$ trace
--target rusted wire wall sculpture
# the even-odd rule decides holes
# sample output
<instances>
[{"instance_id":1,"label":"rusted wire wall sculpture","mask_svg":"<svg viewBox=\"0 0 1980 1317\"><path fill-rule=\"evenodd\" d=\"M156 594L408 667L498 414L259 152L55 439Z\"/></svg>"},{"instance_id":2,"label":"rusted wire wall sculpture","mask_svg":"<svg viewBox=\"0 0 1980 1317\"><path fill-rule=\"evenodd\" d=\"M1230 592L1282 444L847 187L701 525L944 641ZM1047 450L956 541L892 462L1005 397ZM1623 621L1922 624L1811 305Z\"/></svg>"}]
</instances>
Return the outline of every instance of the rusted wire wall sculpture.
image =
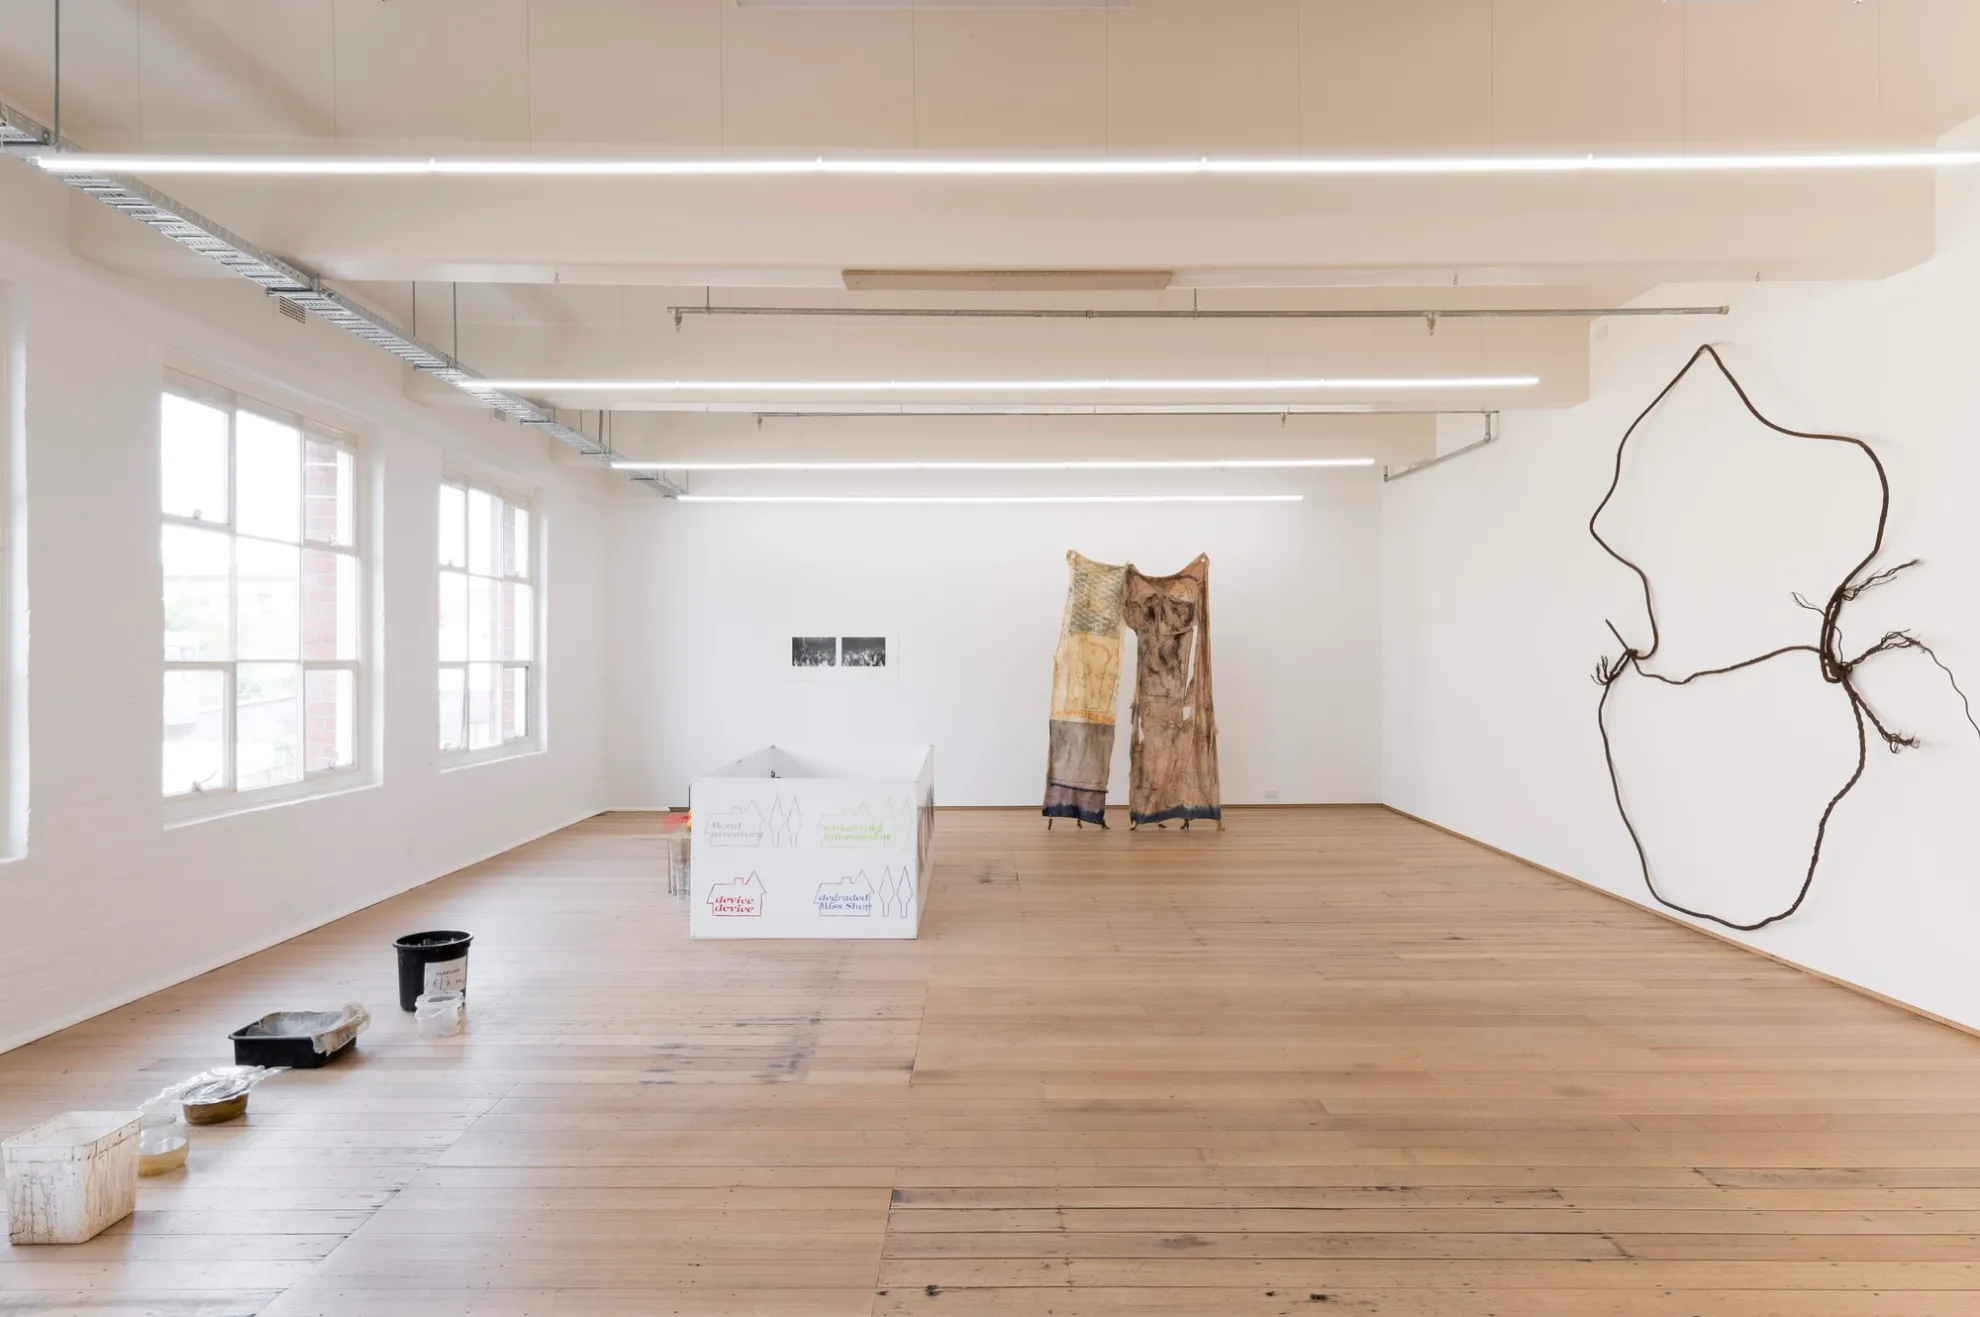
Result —
<instances>
[{"instance_id":1,"label":"rusted wire wall sculpture","mask_svg":"<svg viewBox=\"0 0 1980 1317\"><path fill-rule=\"evenodd\" d=\"M1831 817L1865 774L1872 731L1893 754L1920 745L1917 736L1891 729L1870 705L1856 685L1855 674L1864 663L1878 655L1903 650L1919 651L1941 670L1960 699L1968 722L1980 736L1980 726L1953 672L1928 645L1906 630L1893 630L1853 657L1846 654L1840 628L1843 608L1869 590L1885 584L1920 561L1915 559L1872 570L1883 548L1890 510L1890 485L1883 463L1867 442L1850 436L1798 431L1777 424L1760 412L1714 347L1703 344L1631 424L1617 447L1611 483L1588 522L1589 533L1604 551L1638 577L1651 633L1648 648L1638 649L1625 640L1613 622L1604 622L1622 648L1619 654L1598 659L1593 678L1602 689L1596 715L1614 799L1651 895L1667 908L1738 931L1753 931L1790 917L1802 906L1814 881ZM1880 501L1875 535L1865 555L1819 606L1796 593L1794 602L1821 616L1815 643L1787 645L1737 662L1676 677L1648 669L1660 643L1653 586L1646 572L1602 537L1596 524L1621 482L1625 452L1638 429L1695 366L1707 358L1717 368L1750 414L1769 429L1791 437L1849 445L1865 455L1878 482ZM1607 721L1609 696L1627 672L1671 686L1682 686L1756 667L1791 654L1812 654L1818 658L1823 680L1838 688L1850 707L1856 725L1857 755L1852 773L1821 809L1805 874L1793 901L1779 912L1748 924L1676 903L1659 892L1643 843L1623 798Z\"/></svg>"}]
</instances>

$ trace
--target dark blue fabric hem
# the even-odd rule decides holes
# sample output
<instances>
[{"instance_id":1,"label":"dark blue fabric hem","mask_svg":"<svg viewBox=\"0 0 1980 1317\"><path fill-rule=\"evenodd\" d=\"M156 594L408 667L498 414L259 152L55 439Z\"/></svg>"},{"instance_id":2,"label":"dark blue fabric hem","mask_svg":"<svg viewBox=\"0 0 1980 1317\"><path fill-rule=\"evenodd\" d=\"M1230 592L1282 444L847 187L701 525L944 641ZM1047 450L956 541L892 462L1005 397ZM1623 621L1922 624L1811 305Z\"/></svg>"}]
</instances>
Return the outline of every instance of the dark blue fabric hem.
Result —
<instances>
[{"instance_id":1,"label":"dark blue fabric hem","mask_svg":"<svg viewBox=\"0 0 1980 1317\"><path fill-rule=\"evenodd\" d=\"M1178 819L1189 820L1203 819L1221 820L1221 806L1178 806L1167 810L1145 815L1131 812L1130 819L1133 824L1159 823Z\"/></svg>"},{"instance_id":2,"label":"dark blue fabric hem","mask_svg":"<svg viewBox=\"0 0 1980 1317\"><path fill-rule=\"evenodd\" d=\"M1040 811L1044 816L1054 818L1071 818L1106 826L1104 811L1087 810L1073 804L1048 804Z\"/></svg>"}]
</instances>

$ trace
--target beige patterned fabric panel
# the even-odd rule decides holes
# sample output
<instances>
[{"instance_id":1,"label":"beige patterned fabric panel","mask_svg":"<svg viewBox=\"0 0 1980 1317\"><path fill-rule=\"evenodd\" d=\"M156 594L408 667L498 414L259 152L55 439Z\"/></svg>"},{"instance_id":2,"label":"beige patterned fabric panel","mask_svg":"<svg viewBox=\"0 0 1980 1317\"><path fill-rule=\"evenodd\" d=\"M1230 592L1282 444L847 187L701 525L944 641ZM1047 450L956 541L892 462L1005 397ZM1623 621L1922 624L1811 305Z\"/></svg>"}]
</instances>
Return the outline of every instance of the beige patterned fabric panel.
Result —
<instances>
[{"instance_id":1,"label":"beige patterned fabric panel","mask_svg":"<svg viewBox=\"0 0 1980 1317\"><path fill-rule=\"evenodd\" d=\"M1082 633L1119 638L1122 626L1123 593L1128 566L1097 562L1069 550L1067 557L1072 573L1062 627L1062 634Z\"/></svg>"},{"instance_id":2,"label":"beige patterned fabric panel","mask_svg":"<svg viewBox=\"0 0 1980 1317\"><path fill-rule=\"evenodd\" d=\"M1051 719L1113 725L1117 720L1116 707L1122 644L1118 635L1104 637L1089 633L1064 634L1055 653Z\"/></svg>"},{"instance_id":3,"label":"beige patterned fabric panel","mask_svg":"<svg viewBox=\"0 0 1980 1317\"><path fill-rule=\"evenodd\" d=\"M1067 558L1071 573L1060 641L1055 649L1044 813L1053 817L1069 817L1103 823L1110 768L1120 670L1123 592L1129 568L1097 562L1070 551Z\"/></svg>"}]
</instances>

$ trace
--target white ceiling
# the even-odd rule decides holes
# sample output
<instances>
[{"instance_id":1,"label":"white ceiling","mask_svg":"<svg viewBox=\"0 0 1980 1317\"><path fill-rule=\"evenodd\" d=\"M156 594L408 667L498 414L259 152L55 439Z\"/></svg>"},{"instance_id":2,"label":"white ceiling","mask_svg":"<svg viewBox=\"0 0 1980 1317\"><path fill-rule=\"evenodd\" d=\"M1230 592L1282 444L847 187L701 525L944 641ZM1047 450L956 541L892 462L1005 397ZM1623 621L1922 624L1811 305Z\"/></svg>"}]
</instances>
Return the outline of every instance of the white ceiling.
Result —
<instances>
[{"instance_id":1,"label":"white ceiling","mask_svg":"<svg viewBox=\"0 0 1980 1317\"><path fill-rule=\"evenodd\" d=\"M65 123L96 148L487 144L935 149L1325 148L1924 141L1980 111L1971 55L1980 47L1980 6L1969 0L1760 0L1692 4L1637 0L1144 0L1118 9L759 9L710 0L66 0ZM47 0L0 0L0 90L29 110L47 110L52 9Z\"/></svg>"},{"instance_id":2,"label":"white ceiling","mask_svg":"<svg viewBox=\"0 0 1980 1317\"><path fill-rule=\"evenodd\" d=\"M65 0L63 131L88 148L108 150L641 153L693 150L1124 151L1691 147L1928 143L1980 111L1980 0L1137 0L1128 8L767 8L719 0ZM1671 280L1874 277L1914 264L1931 252L1935 196L1929 175L1853 174L1790 177L1157 181L755 180L170 180L166 190L401 317L421 280L421 331L451 334L452 283L460 283L463 356L490 373L671 376L1065 372L1259 375L1269 363L1410 373L1534 368L1547 378L1538 401L1568 403L1585 394L1588 326L1580 321L1477 322L1427 335L1419 325L700 321L675 330L665 306L687 300L876 304L1279 305L1605 305ZM1174 268L1181 291L1112 296L851 294L837 288L846 267ZM51 91L49 0L0 0L0 99L46 118ZM172 278L212 269L80 199L72 209L75 250L123 271Z\"/></svg>"}]
</instances>

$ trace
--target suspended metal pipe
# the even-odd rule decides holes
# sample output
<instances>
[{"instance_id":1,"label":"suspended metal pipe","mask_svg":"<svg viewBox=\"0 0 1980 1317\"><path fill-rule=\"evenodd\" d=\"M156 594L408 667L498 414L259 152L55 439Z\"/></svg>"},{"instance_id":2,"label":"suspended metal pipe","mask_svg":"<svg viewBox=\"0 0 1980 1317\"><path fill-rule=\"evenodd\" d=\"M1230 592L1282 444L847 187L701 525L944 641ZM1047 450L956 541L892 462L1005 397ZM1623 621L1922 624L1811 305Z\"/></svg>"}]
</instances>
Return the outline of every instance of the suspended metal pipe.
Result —
<instances>
[{"instance_id":1,"label":"suspended metal pipe","mask_svg":"<svg viewBox=\"0 0 1980 1317\"><path fill-rule=\"evenodd\" d=\"M1437 456L1394 470L1384 467L1383 478L1385 483L1396 481L1467 454L1496 442L1499 437L1499 412L1485 412L1485 432L1482 438Z\"/></svg>"},{"instance_id":2,"label":"suspended metal pipe","mask_svg":"<svg viewBox=\"0 0 1980 1317\"><path fill-rule=\"evenodd\" d=\"M679 304L668 307L678 329L686 316L767 316L771 317L1139 320L1423 320L1433 332L1437 321L1445 319L1591 319L1605 317L1685 316L1724 316L1730 313L1730 306L1406 309L1398 308L1346 309L1211 309L942 308L756 306Z\"/></svg>"},{"instance_id":3,"label":"suspended metal pipe","mask_svg":"<svg viewBox=\"0 0 1980 1317\"><path fill-rule=\"evenodd\" d=\"M62 63L61 34L62 0L53 0L53 45L52 78L53 85L52 126L49 136L51 142L59 151L61 140L62 104Z\"/></svg>"}]
</instances>

